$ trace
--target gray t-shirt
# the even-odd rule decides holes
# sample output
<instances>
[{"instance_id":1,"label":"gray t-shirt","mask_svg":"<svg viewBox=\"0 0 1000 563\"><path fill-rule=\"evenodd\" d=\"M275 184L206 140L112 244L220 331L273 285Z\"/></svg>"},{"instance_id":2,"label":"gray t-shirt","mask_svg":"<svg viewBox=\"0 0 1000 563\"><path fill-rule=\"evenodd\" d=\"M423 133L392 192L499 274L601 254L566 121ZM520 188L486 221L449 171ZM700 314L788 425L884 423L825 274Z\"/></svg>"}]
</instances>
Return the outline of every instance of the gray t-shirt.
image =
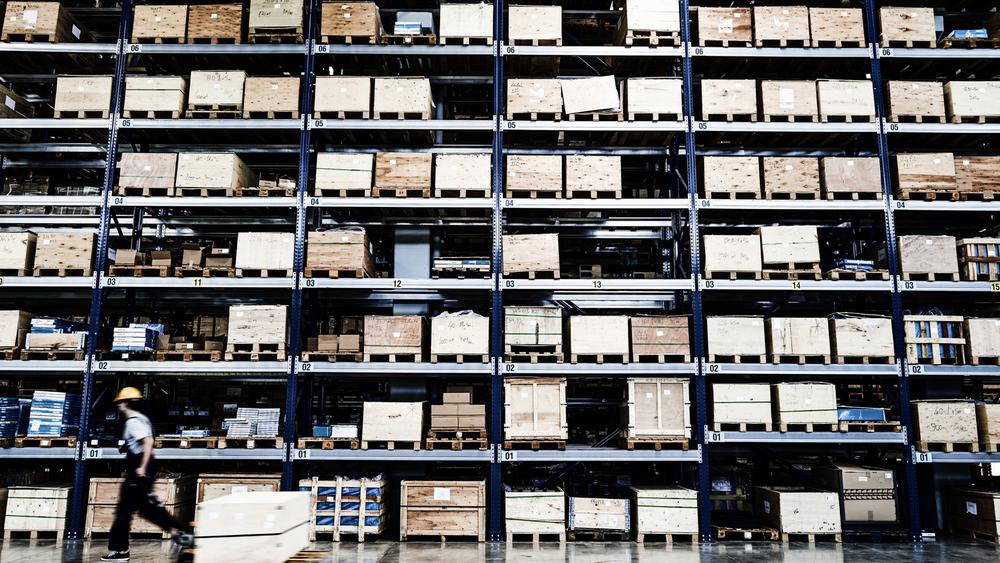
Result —
<instances>
[{"instance_id":1,"label":"gray t-shirt","mask_svg":"<svg viewBox=\"0 0 1000 563\"><path fill-rule=\"evenodd\" d=\"M123 432L123 439L129 452L140 455L143 451L142 442L144 438L153 436L153 430L149 419L144 415L140 413L136 413L125 421Z\"/></svg>"}]
</instances>

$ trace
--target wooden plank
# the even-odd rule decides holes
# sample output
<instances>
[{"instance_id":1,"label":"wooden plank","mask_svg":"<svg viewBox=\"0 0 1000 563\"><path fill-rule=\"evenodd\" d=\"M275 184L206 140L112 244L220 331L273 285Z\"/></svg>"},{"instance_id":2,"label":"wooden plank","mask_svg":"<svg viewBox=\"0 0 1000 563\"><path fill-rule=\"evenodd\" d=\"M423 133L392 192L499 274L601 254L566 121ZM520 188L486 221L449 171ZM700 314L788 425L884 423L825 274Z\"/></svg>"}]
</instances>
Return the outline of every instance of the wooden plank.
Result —
<instances>
[{"instance_id":1,"label":"wooden plank","mask_svg":"<svg viewBox=\"0 0 1000 563\"><path fill-rule=\"evenodd\" d=\"M994 199L1000 192L1000 156L955 156L956 189L965 196L972 194L980 194L983 199Z\"/></svg>"},{"instance_id":2,"label":"wooden plank","mask_svg":"<svg viewBox=\"0 0 1000 563\"><path fill-rule=\"evenodd\" d=\"M433 317L431 324L430 351L432 356L439 355L483 355L489 353L489 318L481 315L448 315L443 314Z\"/></svg>"},{"instance_id":3,"label":"wooden plank","mask_svg":"<svg viewBox=\"0 0 1000 563\"><path fill-rule=\"evenodd\" d=\"M363 405L362 442L379 441L392 441L421 443L425 435L425 418L426 402L373 402L365 401ZM366 331L366 340L369 335ZM365 344L367 350L367 340Z\"/></svg>"},{"instance_id":4,"label":"wooden plank","mask_svg":"<svg viewBox=\"0 0 1000 563\"><path fill-rule=\"evenodd\" d=\"M821 491L795 487L755 487L757 511L767 525L777 527L783 534L813 534L840 533L842 529L841 524L841 508L839 495L835 492Z\"/></svg>"},{"instance_id":5,"label":"wooden plank","mask_svg":"<svg viewBox=\"0 0 1000 563\"><path fill-rule=\"evenodd\" d=\"M703 253L706 273L722 272L759 274L762 269L761 240L760 235L703 235Z\"/></svg>"},{"instance_id":6,"label":"wooden plank","mask_svg":"<svg viewBox=\"0 0 1000 563\"><path fill-rule=\"evenodd\" d=\"M764 424L768 425L772 424L771 390L769 385L765 383L712 383L712 419L717 428L719 424Z\"/></svg>"},{"instance_id":7,"label":"wooden plank","mask_svg":"<svg viewBox=\"0 0 1000 563\"><path fill-rule=\"evenodd\" d=\"M234 106L239 108L243 102L244 96L244 89L247 76L245 71L213 71L191 71L188 103L189 107L220 106ZM191 6L192 11L197 6Z\"/></svg>"},{"instance_id":8,"label":"wooden plank","mask_svg":"<svg viewBox=\"0 0 1000 563\"><path fill-rule=\"evenodd\" d=\"M934 12L934 8L908 7L881 7L879 11L880 29L880 45L888 46L923 47L936 47L937 39Z\"/></svg>"},{"instance_id":9,"label":"wooden plank","mask_svg":"<svg viewBox=\"0 0 1000 563\"><path fill-rule=\"evenodd\" d=\"M177 153L122 153L119 163L119 180L117 186L121 188L164 188L171 191L166 195L171 195L174 186L177 164Z\"/></svg>"},{"instance_id":10,"label":"wooden plank","mask_svg":"<svg viewBox=\"0 0 1000 563\"><path fill-rule=\"evenodd\" d=\"M561 117L563 104L562 95L562 84L560 80L554 79L524 78L508 78L506 84L506 118L510 120L521 118L526 115L533 121L539 116L546 116L550 119L557 119Z\"/></svg>"},{"instance_id":11,"label":"wooden plank","mask_svg":"<svg viewBox=\"0 0 1000 563\"><path fill-rule=\"evenodd\" d=\"M690 341L689 316L630 316L630 335L632 358L632 362L638 362L647 357L674 359L685 362L690 361L691 354Z\"/></svg>"},{"instance_id":12,"label":"wooden plank","mask_svg":"<svg viewBox=\"0 0 1000 563\"><path fill-rule=\"evenodd\" d=\"M134 9L132 34L130 39L134 43L142 43L151 40L158 43L165 39L177 43L182 43L186 40L188 9L188 5L156 5L138 4Z\"/></svg>"},{"instance_id":13,"label":"wooden plank","mask_svg":"<svg viewBox=\"0 0 1000 563\"><path fill-rule=\"evenodd\" d=\"M563 190L563 157L559 155L507 155L506 160L506 192L508 198L524 192L537 193L553 193L560 197Z\"/></svg>"},{"instance_id":14,"label":"wooden plank","mask_svg":"<svg viewBox=\"0 0 1000 563\"><path fill-rule=\"evenodd\" d=\"M243 117L255 117L252 113L263 112L278 112L290 114L290 118L297 118L299 114L299 94L300 80L298 76L291 77L246 77L244 89L243 108Z\"/></svg>"},{"instance_id":15,"label":"wooden plank","mask_svg":"<svg viewBox=\"0 0 1000 563\"><path fill-rule=\"evenodd\" d=\"M762 356L766 354L766 343L763 316L707 316L706 321L708 353L713 356Z\"/></svg>"},{"instance_id":16,"label":"wooden plank","mask_svg":"<svg viewBox=\"0 0 1000 563\"><path fill-rule=\"evenodd\" d=\"M955 400L921 400L911 402L914 424L916 428L917 440L924 442L970 443L977 442L978 438L978 425L975 402L971 401Z\"/></svg>"},{"instance_id":17,"label":"wooden plank","mask_svg":"<svg viewBox=\"0 0 1000 563\"><path fill-rule=\"evenodd\" d=\"M180 153L178 158L177 173L175 185L179 188L231 188L254 186L258 184L256 176L242 160L238 155L231 153Z\"/></svg>"},{"instance_id":18,"label":"wooden plank","mask_svg":"<svg viewBox=\"0 0 1000 563\"><path fill-rule=\"evenodd\" d=\"M809 12L807 6L753 6L754 35L756 46L808 46L810 42L809 23Z\"/></svg>"},{"instance_id":19,"label":"wooden plank","mask_svg":"<svg viewBox=\"0 0 1000 563\"><path fill-rule=\"evenodd\" d=\"M943 83L935 81L888 81L888 89L887 108L890 121L896 122L913 119L917 122L932 122L939 123L944 122L946 112Z\"/></svg>"},{"instance_id":20,"label":"wooden plank","mask_svg":"<svg viewBox=\"0 0 1000 563\"><path fill-rule=\"evenodd\" d=\"M714 116L728 116L724 119L731 122L734 116L748 116L750 121L756 121L758 108L756 80L710 79L703 79L701 83L701 114L703 120L709 120Z\"/></svg>"},{"instance_id":21,"label":"wooden plank","mask_svg":"<svg viewBox=\"0 0 1000 563\"><path fill-rule=\"evenodd\" d=\"M761 192L761 184L760 161L759 157L723 156L704 156L702 160L703 196L710 198L715 194L735 194L738 198L741 193L758 199Z\"/></svg>"},{"instance_id":22,"label":"wooden plank","mask_svg":"<svg viewBox=\"0 0 1000 563\"><path fill-rule=\"evenodd\" d=\"M227 344L284 343L286 335L287 305L231 305L229 311Z\"/></svg>"},{"instance_id":23,"label":"wooden plank","mask_svg":"<svg viewBox=\"0 0 1000 563\"><path fill-rule=\"evenodd\" d=\"M433 153L400 153L378 152L375 159L375 179L374 186L378 188L427 190L428 194L432 186L432 171Z\"/></svg>"},{"instance_id":24,"label":"wooden plank","mask_svg":"<svg viewBox=\"0 0 1000 563\"><path fill-rule=\"evenodd\" d=\"M92 265L95 249L96 235L92 232L69 232L57 233L38 233L35 250L34 263L35 270L44 269L83 269L89 271Z\"/></svg>"},{"instance_id":25,"label":"wooden plank","mask_svg":"<svg viewBox=\"0 0 1000 563\"><path fill-rule=\"evenodd\" d=\"M368 118L372 109L372 77L344 76L317 76L315 87L314 113L319 114L324 118L354 117Z\"/></svg>"},{"instance_id":26,"label":"wooden plank","mask_svg":"<svg viewBox=\"0 0 1000 563\"><path fill-rule=\"evenodd\" d=\"M818 121L818 102L816 84L815 80L761 80L760 85L760 92L762 112L765 121L777 121L782 118L791 121Z\"/></svg>"},{"instance_id":27,"label":"wooden plank","mask_svg":"<svg viewBox=\"0 0 1000 563\"><path fill-rule=\"evenodd\" d=\"M809 196L815 199L820 199L820 178L819 159L812 157L763 157L763 166L764 192L767 200L783 194L793 194L797 197Z\"/></svg>"},{"instance_id":28,"label":"wooden plank","mask_svg":"<svg viewBox=\"0 0 1000 563\"><path fill-rule=\"evenodd\" d=\"M829 46L840 47L844 46L861 47L866 45L863 12L862 8L831 8L809 7L809 24L812 47L824 47Z\"/></svg>"},{"instance_id":29,"label":"wooden plank","mask_svg":"<svg viewBox=\"0 0 1000 563\"><path fill-rule=\"evenodd\" d=\"M504 440L531 439L543 439L566 440L568 436L568 429L566 419L566 378L536 378L513 377L504 379Z\"/></svg>"},{"instance_id":30,"label":"wooden plank","mask_svg":"<svg viewBox=\"0 0 1000 563\"><path fill-rule=\"evenodd\" d=\"M751 8L730 8L699 6L696 12L697 16L698 42L700 46L714 45L729 46L748 46L752 44L753 37Z\"/></svg>"},{"instance_id":31,"label":"wooden plank","mask_svg":"<svg viewBox=\"0 0 1000 563\"><path fill-rule=\"evenodd\" d=\"M772 403L774 410L774 421L780 424L838 424L838 419L836 388L832 383L818 382L812 382L792 383L787 382L772 384Z\"/></svg>"},{"instance_id":32,"label":"wooden plank","mask_svg":"<svg viewBox=\"0 0 1000 563\"><path fill-rule=\"evenodd\" d=\"M455 191L466 192L482 192L483 196L493 193L491 189L492 177L491 155L486 153L476 154L439 154L434 157L434 195L440 197Z\"/></svg>"},{"instance_id":33,"label":"wooden plank","mask_svg":"<svg viewBox=\"0 0 1000 563\"><path fill-rule=\"evenodd\" d=\"M6 271L13 270L18 275L26 275L33 267L37 242L37 236L30 232L5 232L0 234L0 270Z\"/></svg>"},{"instance_id":34,"label":"wooden plank","mask_svg":"<svg viewBox=\"0 0 1000 563\"><path fill-rule=\"evenodd\" d=\"M767 335L767 350L773 361L779 356L825 356L828 363L831 353L829 324L826 318L820 317L770 317L766 319Z\"/></svg>"},{"instance_id":35,"label":"wooden plank","mask_svg":"<svg viewBox=\"0 0 1000 563\"><path fill-rule=\"evenodd\" d=\"M307 236L307 258L306 262L307 278L311 269L340 271L353 270L360 270L369 274L374 273L374 264L366 231L344 230L318 231L310 231Z\"/></svg>"},{"instance_id":36,"label":"wooden plank","mask_svg":"<svg viewBox=\"0 0 1000 563\"><path fill-rule=\"evenodd\" d=\"M508 9L508 40L513 44L537 44L560 45L562 41L562 6L542 6L510 5Z\"/></svg>"},{"instance_id":37,"label":"wooden plank","mask_svg":"<svg viewBox=\"0 0 1000 563\"><path fill-rule=\"evenodd\" d=\"M465 4L442 4L439 9L439 27L438 40L440 44L447 44L454 39L462 40L475 39L481 39L486 40L486 44L492 44L493 38L493 6L489 4L480 4L469 3Z\"/></svg>"},{"instance_id":38,"label":"wooden plank","mask_svg":"<svg viewBox=\"0 0 1000 563\"><path fill-rule=\"evenodd\" d=\"M401 488L400 499L401 506L414 507L438 507L475 508L485 506L485 481L433 480L404 480L399 483Z\"/></svg>"},{"instance_id":39,"label":"wooden plank","mask_svg":"<svg viewBox=\"0 0 1000 563\"><path fill-rule=\"evenodd\" d=\"M620 197L622 190L622 164L620 156L566 155L565 160L566 194L571 198L575 192L593 193L598 192L610 192Z\"/></svg>"},{"instance_id":40,"label":"wooden plank","mask_svg":"<svg viewBox=\"0 0 1000 563\"><path fill-rule=\"evenodd\" d=\"M820 161L821 180L823 191L827 198L831 199L838 194L882 194L880 165L878 157L822 157Z\"/></svg>"},{"instance_id":41,"label":"wooden plank","mask_svg":"<svg viewBox=\"0 0 1000 563\"><path fill-rule=\"evenodd\" d=\"M101 112L103 116L107 116L109 110L113 77L109 75L93 75L81 76L61 75L56 78L56 92L53 106L56 118L63 112Z\"/></svg>"},{"instance_id":42,"label":"wooden plank","mask_svg":"<svg viewBox=\"0 0 1000 563\"><path fill-rule=\"evenodd\" d=\"M885 357L892 358L894 354L891 318L875 316L857 316L851 317L830 319L831 346L834 356L838 358L853 357Z\"/></svg>"},{"instance_id":43,"label":"wooden plank","mask_svg":"<svg viewBox=\"0 0 1000 563\"><path fill-rule=\"evenodd\" d=\"M944 89L948 120L954 123L967 121L978 122L995 119L1000 116L1000 81L953 81L946 82Z\"/></svg>"},{"instance_id":44,"label":"wooden plank","mask_svg":"<svg viewBox=\"0 0 1000 563\"><path fill-rule=\"evenodd\" d=\"M243 4L206 4L204 5L190 5L188 9L187 34L187 43L198 43L205 42L242 44ZM192 91L193 89L194 78L192 75Z\"/></svg>"},{"instance_id":45,"label":"wooden plank","mask_svg":"<svg viewBox=\"0 0 1000 563\"><path fill-rule=\"evenodd\" d=\"M629 378L626 382L626 416L625 437L635 439L652 439L672 437L691 438L691 433L689 380L681 378Z\"/></svg>"},{"instance_id":46,"label":"wooden plank","mask_svg":"<svg viewBox=\"0 0 1000 563\"><path fill-rule=\"evenodd\" d=\"M559 272L559 247L558 234L550 233L546 234L514 235L503 235L502 241L504 250L503 263L503 272L505 276L512 273L544 271L552 271Z\"/></svg>"},{"instance_id":47,"label":"wooden plank","mask_svg":"<svg viewBox=\"0 0 1000 563\"><path fill-rule=\"evenodd\" d=\"M328 43L332 41L340 43L347 42L368 43L373 44L377 43L383 31L378 8L375 2L363 2L347 1L345 2L323 2L321 6L321 43Z\"/></svg>"},{"instance_id":48,"label":"wooden plank","mask_svg":"<svg viewBox=\"0 0 1000 563\"><path fill-rule=\"evenodd\" d=\"M409 315L386 316L366 315L364 319L364 352L366 356L374 354L412 354L421 355L424 349L426 325L425 319L421 316Z\"/></svg>"},{"instance_id":49,"label":"wooden plank","mask_svg":"<svg viewBox=\"0 0 1000 563\"><path fill-rule=\"evenodd\" d=\"M958 268L958 262L955 237L949 236L905 235L898 238L901 271L905 274L915 273L920 274L954 274L957 280Z\"/></svg>"},{"instance_id":50,"label":"wooden plank","mask_svg":"<svg viewBox=\"0 0 1000 563\"><path fill-rule=\"evenodd\" d=\"M826 80L822 79L817 81L818 103L821 121L869 121L875 119L874 91L870 80Z\"/></svg>"},{"instance_id":51,"label":"wooden plank","mask_svg":"<svg viewBox=\"0 0 1000 563\"><path fill-rule=\"evenodd\" d=\"M434 107L429 79L420 77L392 78L376 77L374 81L374 97L373 112L376 119L414 118L421 119L429 119L433 113Z\"/></svg>"},{"instance_id":52,"label":"wooden plank","mask_svg":"<svg viewBox=\"0 0 1000 563\"><path fill-rule=\"evenodd\" d=\"M552 534L562 533L566 530L565 493L558 490L525 490L521 491L505 491L504 495L505 517L505 528L508 533L529 533Z\"/></svg>"},{"instance_id":53,"label":"wooden plank","mask_svg":"<svg viewBox=\"0 0 1000 563\"><path fill-rule=\"evenodd\" d=\"M596 530L626 532L631 531L630 512L630 501L625 499L597 498L579 497L568 497L568 511L567 530Z\"/></svg>"}]
</instances>

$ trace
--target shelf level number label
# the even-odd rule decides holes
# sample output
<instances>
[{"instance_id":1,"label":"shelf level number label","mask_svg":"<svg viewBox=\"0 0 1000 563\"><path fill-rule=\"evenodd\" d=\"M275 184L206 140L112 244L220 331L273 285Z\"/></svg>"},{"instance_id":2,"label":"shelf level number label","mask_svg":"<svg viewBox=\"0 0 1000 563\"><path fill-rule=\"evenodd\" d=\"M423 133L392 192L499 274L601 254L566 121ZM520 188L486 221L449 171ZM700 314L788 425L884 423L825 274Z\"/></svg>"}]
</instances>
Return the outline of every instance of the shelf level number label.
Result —
<instances>
[{"instance_id":1,"label":"shelf level number label","mask_svg":"<svg viewBox=\"0 0 1000 563\"><path fill-rule=\"evenodd\" d=\"M502 364L502 372L505 374L512 374L518 372L518 364L511 362L506 362Z\"/></svg>"},{"instance_id":2,"label":"shelf level number label","mask_svg":"<svg viewBox=\"0 0 1000 563\"><path fill-rule=\"evenodd\" d=\"M717 363L708 363L705 368L706 373L715 374L722 372L722 368L721 364Z\"/></svg>"},{"instance_id":3,"label":"shelf level number label","mask_svg":"<svg viewBox=\"0 0 1000 563\"><path fill-rule=\"evenodd\" d=\"M517 287L517 281L514 279L504 279L503 282L502 287L505 289L516 289Z\"/></svg>"},{"instance_id":4,"label":"shelf level number label","mask_svg":"<svg viewBox=\"0 0 1000 563\"><path fill-rule=\"evenodd\" d=\"M501 54L505 56L510 55L518 55L518 50L517 46L513 45L504 45L501 50Z\"/></svg>"},{"instance_id":5,"label":"shelf level number label","mask_svg":"<svg viewBox=\"0 0 1000 563\"><path fill-rule=\"evenodd\" d=\"M89 460L98 459L102 459L104 453L103 448L97 447L84 447L84 455L85 459Z\"/></svg>"},{"instance_id":6,"label":"shelf level number label","mask_svg":"<svg viewBox=\"0 0 1000 563\"><path fill-rule=\"evenodd\" d=\"M313 371L313 367L311 362L301 362L297 365L299 365L299 371L302 372L311 372Z\"/></svg>"},{"instance_id":7,"label":"shelf level number label","mask_svg":"<svg viewBox=\"0 0 1000 563\"><path fill-rule=\"evenodd\" d=\"M915 463L933 463L933 454L930 452L916 452L915 457Z\"/></svg>"},{"instance_id":8,"label":"shelf level number label","mask_svg":"<svg viewBox=\"0 0 1000 563\"><path fill-rule=\"evenodd\" d=\"M709 443L721 443L725 441L725 437L724 432L718 431L708 431L706 441Z\"/></svg>"},{"instance_id":9,"label":"shelf level number label","mask_svg":"<svg viewBox=\"0 0 1000 563\"><path fill-rule=\"evenodd\" d=\"M886 58L894 56L894 48L889 48L883 47L878 50L880 58Z\"/></svg>"},{"instance_id":10,"label":"shelf level number label","mask_svg":"<svg viewBox=\"0 0 1000 563\"><path fill-rule=\"evenodd\" d=\"M920 375L924 374L922 365L912 365L912 364L908 366L908 373L911 375Z\"/></svg>"},{"instance_id":11,"label":"shelf level number label","mask_svg":"<svg viewBox=\"0 0 1000 563\"><path fill-rule=\"evenodd\" d=\"M990 285L990 290L993 292L1000 292L1000 282L991 282Z\"/></svg>"},{"instance_id":12,"label":"shelf level number label","mask_svg":"<svg viewBox=\"0 0 1000 563\"><path fill-rule=\"evenodd\" d=\"M518 459L518 452L511 450L504 450L500 449L498 452L498 458L501 463L508 462L516 462Z\"/></svg>"},{"instance_id":13,"label":"shelf level number label","mask_svg":"<svg viewBox=\"0 0 1000 563\"><path fill-rule=\"evenodd\" d=\"M311 459L311 449L306 449L300 448L295 450L294 448L292 458L297 461L300 460L307 460Z\"/></svg>"},{"instance_id":14,"label":"shelf level number label","mask_svg":"<svg viewBox=\"0 0 1000 563\"><path fill-rule=\"evenodd\" d=\"M99 371L107 371L109 368L109 362L105 361L98 361L96 364L96 370Z\"/></svg>"}]
</instances>

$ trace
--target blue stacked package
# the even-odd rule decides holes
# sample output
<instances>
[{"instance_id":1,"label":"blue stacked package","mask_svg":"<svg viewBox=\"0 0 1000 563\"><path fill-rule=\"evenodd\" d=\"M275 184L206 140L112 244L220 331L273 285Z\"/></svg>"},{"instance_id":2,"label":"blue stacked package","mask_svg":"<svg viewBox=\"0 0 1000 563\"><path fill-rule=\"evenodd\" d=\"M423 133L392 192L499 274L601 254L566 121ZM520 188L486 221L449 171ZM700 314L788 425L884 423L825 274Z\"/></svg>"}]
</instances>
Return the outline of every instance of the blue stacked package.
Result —
<instances>
[{"instance_id":1,"label":"blue stacked package","mask_svg":"<svg viewBox=\"0 0 1000 563\"><path fill-rule=\"evenodd\" d=\"M161 323L132 323L127 327L117 327L113 329L112 351L151 351L156 349L157 340L159 336L163 334L164 328Z\"/></svg>"},{"instance_id":2,"label":"blue stacked package","mask_svg":"<svg viewBox=\"0 0 1000 563\"><path fill-rule=\"evenodd\" d=\"M28 423L27 436L68 436L76 434L79 424L79 416L81 408L80 396L76 394L50 391L35 391L32 398Z\"/></svg>"},{"instance_id":3,"label":"blue stacked package","mask_svg":"<svg viewBox=\"0 0 1000 563\"><path fill-rule=\"evenodd\" d=\"M10 438L16 436L19 425L20 415L20 400L16 397L0 397L0 438Z\"/></svg>"},{"instance_id":4,"label":"blue stacked package","mask_svg":"<svg viewBox=\"0 0 1000 563\"><path fill-rule=\"evenodd\" d=\"M87 330L87 326L71 320L54 317L35 317L31 319L31 332L36 333L60 334L77 332Z\"/></svg>"},{"instance_id":5,"label":"blue stacked package","mask_svg":"<svg viewBox=\"0 0 1000 563\"><path fill-rule=\"evenodd\" d=\"M886 409L874 407L848 407L840 406L838 409L838 420L843 421L883 422L887 421L886 414Z\"/></svg>"}]
</instances>

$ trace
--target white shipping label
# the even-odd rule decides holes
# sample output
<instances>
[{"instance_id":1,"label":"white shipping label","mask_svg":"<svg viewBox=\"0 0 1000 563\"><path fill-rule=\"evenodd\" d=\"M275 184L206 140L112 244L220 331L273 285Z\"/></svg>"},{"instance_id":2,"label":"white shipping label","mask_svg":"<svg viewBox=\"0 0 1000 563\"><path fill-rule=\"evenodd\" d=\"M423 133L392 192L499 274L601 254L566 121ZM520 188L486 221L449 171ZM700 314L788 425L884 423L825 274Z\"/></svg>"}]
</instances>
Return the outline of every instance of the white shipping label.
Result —
<instances>
[{"instance_id":1,"label":"white shipping label","mask_svg":"<svg viewBox=\"0 0 1000 563\"><path fill-rule=\"evenodd\" d=\"M213 13L210 15L210 19L216 19L218 18L218 14L217 13Z\"/></svg>"},{"instance_id":2,"label":"white shipping label","mask_svg":"<svg viewBox=\"0 0 1000 563\"><path fill-rule=\"evenodd\" d=\"M868 481L868 477L863 475L859 475L861 476L858 476L858 481L861 482L866 482Z\"/></svg>"},{"instance_id":3,"label":"white shipping label","mask_svg":"<svg viewBox=\"0 0 1000 563\"><path fill-rule=\"evenodd\" d=\"M778 94L779 100L779 106L782 108L790 108L794 107L795 101L795 94L794 89L788 88L779 88Z\"/></svg>"},{"instance_id":4,"label":"white shipping label","mask_svg":"<svg viewBox=\"0 0 1000 563\"><path fill-rule=\"evenodd\" d=\"M238 493L244 493L248 492L248 486L244 485L236 485L231 488L231 493L235 494Z\"/></svg>"},{"instance_id":5,"label":"white shipping label","mask_svg":"<svg viewBox=\"0 0 1000 563\"><path fill-rule=\"evenodd\" d=\"M664 388L663 393L666 396L670 396L671 394L671 390L667 389L665 389Z\"/></svg>"},{"instance_id":6,"label":"white shipping label","mask_svg":"<svg viewBox=\"0 0 1000 563\"><path fill-rule=\"evenodd\" d=\"M22 19L26 27L33 27L37 23L38 15L38 10L25 10L22 15Z\"/></svg>"},{"instance_id":7,"label":"white shipping label","mask_svg":"<svg viewBox=\"0 0 1000 563\"><path fill-rule=\"evenodd\" d=\"M966 414L971 414L972 410L968 408L964 408L966 409L963 409L963 413Z\"/></svg>"},{"instance_id":8,"label":"white shipping label","mask_svg":"<svg viewBox=\"0 0 1000 563\"><path fill-rule=\"evenodd\" d=\"M345 13L344 16L344 18L349 18L347 19L351 18L351 14L349 13Z\"/></svg>"},{"instance_id":9,"label":"white shipping label","mask_svg":"<svg viewBox=\"0 0 1000 563\"><path fill-rule=\"evenodd\" d=\"M978 511L977 505L973 502L966 501L966 511L968 514L977 515Z\"/></svg>"},{"instance_id":10,"label":"white shipping label","mask_svg":"<svg viewBox=\"0 0 1000 563\"><path fill-rule=\"evenodd\" d=\"M646 393L645 394L645 398L649 399L653 398L653 393L648 392Z\"/></svg>"},{"instance_id":11,"label":"white shipping label","mask_svg":"<svg viewBox=\"0 0 1000 563\"><path fill-rule=\"evenodd\" d=\"M148 172L152 170L152 167L148 165L147 165L143 167L143 171L146 172Z\"/></svg>"},{"instance_id":12,"label":"white shipping label","mask_svg":"<svg viewBox=\"0 0 1000 563\"><path fill-rule=\"evenodd\" d=\"M401 333L399 332L393 332L392 334L392 338L399 338L401 337Z\"/></svg>"},{"instance_id":13,"label":"white shipping label","mask_svg":"<svg viewBox=\"0 0 1000 563\"><path fill-rule=\"evenodd\" d=\"M433 492L433 496L434 500L450 501L450 488L444 487L435 487Z\"/></svg>"},{"instance_id":14,"label":"white shipping label","mask_svg":"<svg viewBox=\"0 0 1000 563\"><path fill-rule=\"evenodd\" d=\"M785 171L791 171L795 168L792 165L788 164L784 166Z\"/></svg>"},{"instance_id":15,"label":"white shipping label","mask_svg":"<svg viewBox=\"0 0 1000 563\"><path fill-rule=\"evenodd\" d=\"M771 506L769 502L770 501L764 500L763 503L764 512L767 514L771 514Z\"/></svg>"},{"instance_id":16,"label":"white shipping label","mask_svg":"<svg viewBox=\"0 0 1000 563\"><path fill-rule=\"evenodd\" d=\"M75 25L73 25L71 31L74 36L78 39L81 37L81 29Z\"/></svg>"},{"instance_id":17,"label":"white shipping label","mask_svg":"<svg viewBox=\"0 0 1000 563\"><path fill-rule=\"evenodd\" d=\"M664 331L660 330L657 330L656 332L656 336L659 337L665 336L664 335Z\"/></svg>"},{"instance_id":18,"label":"white shipping label","mask_svg":"<svg viewBox=\"0 0 1000 563\"><path fill-rule=\"evenodd\" d=\"M733 19L729 18L724 18L719 20L718 25L718 32L720 33L731 34L733 31Z\"/></svg>"},{"instance_id":19,"label":"white shipping label","mask_svg":"<svg viewBox=\"0 0 1000 563\"><path fill-rule=\"evenodd\" d=\"M279 89L279 85L277 84L272 84L271 87L272 90L277 90Z\"/></svg>"},{"instance_id":20,"label":"white shipping label","mask_svg":"<svg viewBox=\"0 0 1000 563\"><path fill-rule=\"evenodd\" d=\"M154 22L159 22L163 19L159 16L154 16Z\"/></svg>"},{"instance_id":21,"label":"white shipping label","mask_svg":"<svg viewBox=\"0 0 1000 563\"><path fill-rule=\"evenodd\" d=\"M5 105L11 109L15 109L16 105L16 104L15 100L11 97L9 96L5 96Z\"/></svg>"},{"instance_id":22,"label":"white shipping label","mask_svg":"<svg viewBox=\"0 0 1000 563\"><path fill-rule=\"evenodd\" d=\"M847 160L847 166L852 167L856 164L855 163L853 160L849 160L848 162Z\"/></svg>"},{"instance_id":23,"label":"white shipping label","mask_svg":"<svg viewBox=\"0 0 1000 563\"><path fill-rule=\"evenodd\" d=\"M884 478L888 480L892 480L893 479L893 475L892 472L887 472L884 474Z\"/></svg>"}]
</instances>

